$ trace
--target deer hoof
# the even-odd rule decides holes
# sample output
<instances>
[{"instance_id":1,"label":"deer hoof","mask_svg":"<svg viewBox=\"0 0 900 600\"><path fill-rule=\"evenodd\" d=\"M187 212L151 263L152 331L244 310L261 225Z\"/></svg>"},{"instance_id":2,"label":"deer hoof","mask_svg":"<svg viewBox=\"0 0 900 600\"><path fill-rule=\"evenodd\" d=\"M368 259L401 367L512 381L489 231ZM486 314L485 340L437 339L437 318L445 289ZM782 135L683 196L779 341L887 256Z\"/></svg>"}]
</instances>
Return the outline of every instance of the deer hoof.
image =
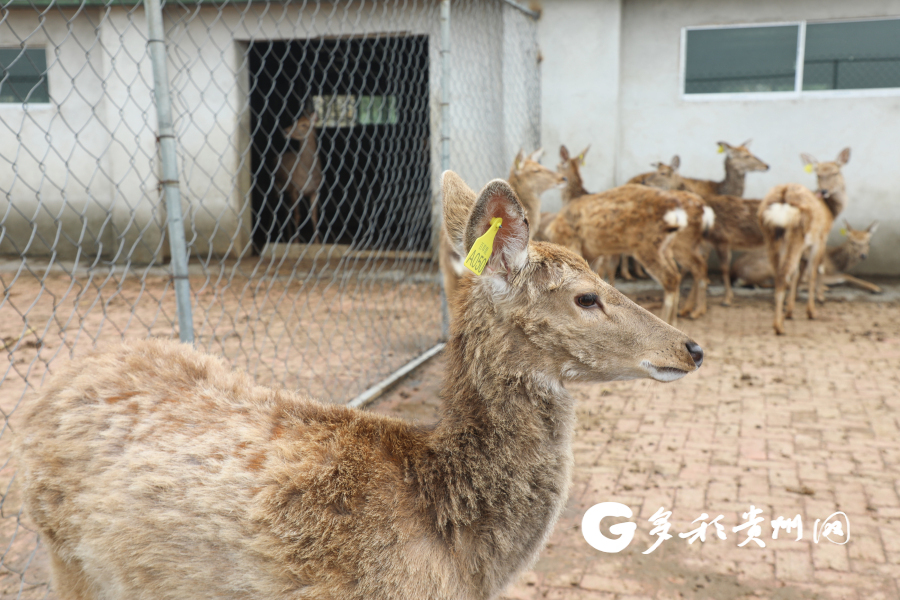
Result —
<instances>
[{"instance_id":1,"label":"deer hoof","mask_svg":"<svg viewBox=\"0 0 900 600\"><path fill-rule=\"evenodd\" d=\"M774 324L775 333L778 335L785 335L784 326L778 323Z\"/></svg>"},{"instance_id":2,"label":"deer hoof","mask_svg":"<svg viewBox=\"0 0 900 600\"><path fill-rule=\"evenodd\" d=\"M816 318L816 311L812 310L808 310L807 313L808 319L813 320L817 319Z\"/></svg>"},{"instance_id":3,"label":"deer hoof","mask_svg":"<svg viewBox=\"0 0 900 600\"><path fill-rule=\"evenodd\" d=\"M727 307L732 305L732 301L729 299L725 299L727 300L722 301L721 305Z\"/></svg>"}]
</instances>

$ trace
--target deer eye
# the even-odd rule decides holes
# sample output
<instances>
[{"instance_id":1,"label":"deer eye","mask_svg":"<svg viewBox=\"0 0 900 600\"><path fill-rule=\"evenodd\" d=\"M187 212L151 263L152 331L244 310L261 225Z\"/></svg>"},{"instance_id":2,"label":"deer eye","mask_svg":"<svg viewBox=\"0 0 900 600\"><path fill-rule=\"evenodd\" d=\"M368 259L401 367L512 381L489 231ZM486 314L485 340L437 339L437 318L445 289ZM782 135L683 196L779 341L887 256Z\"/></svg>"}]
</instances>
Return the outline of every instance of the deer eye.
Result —
<instances>
[{"instance_id":1,"label":"deer eye","mask_svg":"<svg viewBox=\"0 0 900 600\"><path fill-rule=\"evenodd\" d=\"M599 306L598 299L598 295L593 293L588 293L576 297L576 302L580 307L585 308L590 308L594 306Z\"/></svg>"}]
</instances>

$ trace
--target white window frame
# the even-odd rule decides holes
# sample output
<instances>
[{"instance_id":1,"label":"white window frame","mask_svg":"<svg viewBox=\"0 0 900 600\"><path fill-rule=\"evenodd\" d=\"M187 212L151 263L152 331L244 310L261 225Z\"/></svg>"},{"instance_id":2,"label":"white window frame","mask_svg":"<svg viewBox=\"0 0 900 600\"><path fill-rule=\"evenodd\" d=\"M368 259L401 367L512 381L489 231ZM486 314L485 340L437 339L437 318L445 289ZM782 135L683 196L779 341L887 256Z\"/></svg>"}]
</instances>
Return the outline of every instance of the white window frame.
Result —
<instances>
[{"instance_id":1,"label":"white window frame","mask_svg":"<svg viewBox=\"0 0 900 600\"><path fill-rule=\"evenodd\" d=\"M680 61L679 70L679 93L681 100L688 102L731 101L749 101L795 100L803 98L831 98L900 96L900 88L869 88L846 90L828 90L802 91L804 70L806 29L808 23L842 23L889 20L900 20L900 15L887 17L842 19L836 20L811 20L738 24L687 26L681 29ZM686 94L685 90L686 56L688 31L712 29L731 29L765 27L774 27L776 26L798 26L798 35L795 70L795 90L788 92L752 92Z\"/></svg>"}]
</instances>

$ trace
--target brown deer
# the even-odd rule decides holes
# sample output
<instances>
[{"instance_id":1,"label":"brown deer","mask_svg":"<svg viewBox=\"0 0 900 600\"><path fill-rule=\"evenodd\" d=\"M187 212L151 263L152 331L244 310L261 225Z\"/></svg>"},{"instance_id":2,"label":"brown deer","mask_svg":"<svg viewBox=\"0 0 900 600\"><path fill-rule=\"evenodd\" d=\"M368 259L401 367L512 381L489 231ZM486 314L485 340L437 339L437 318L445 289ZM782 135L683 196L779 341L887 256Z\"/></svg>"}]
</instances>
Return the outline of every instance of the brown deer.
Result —
<instances>
[{"instance_id":1,"label":"brown deer","mask_svg":"<svg viewBox=\"0 0 900 600\"><path fill-rule=\"evenodd\" d=\"M757 215L761 200L714 194L702 196L705 203L715 215L714 224L704 235L705 240L716 250L722 271L725 290L724 306L732 305L734 295L731 283L731 263L733 250L746 251L762 248L764 241ZM677 173L678 162L675 156L671 166L659 162L657 172L645 178L647 185L670 190L686 189L685 179ZM708 251L703 255L708 258Z\"/></svg>"},{"instance_id":2,"label":"brown deer","mask_svg":"<svg viewBox=\"0 0 900 600\"><path fill-rule=\"evenodd\" d=\"M540 195L552 188L566 185L565 177L556 173L537 162L544 150L540 149L527 156L520 150L509 173L509 183L526 209L531 235L540 228ZM469 272L463 265L464 257L457 253L442 227L439 249L439 263L443 279L445 296L449 301L455 294L460 278Z\"/></svg>"},{"instance_id":3,"label":"brown deer","mask_svg":"<svg viewBox=\"0 0 900 600\"><path fill-rule=\"evenodd\" d=\"M477 197L452 171L443 175L444 222L458 252L464 255L495 217L503 218L484 274L463 280L448 347L441 420L431 427L309 399L297 392L256 387L246 374L230 371L223 360L171 341L146 340L77 359L54 374L19 432L25 503L50 556L54 589L64 599L153 598L404 600L492 599L536 560L566 504L573 465L572 443L576 402L564 388L564 382L648 378L670 382L698 369L704 356L698 344L627 299L593 273L581 257L549 243L530 243L525 211L505 181L491 181Z\"/></svg>"},{"instance_id":4,"label":"brown deer","mask_svg":"<svg viewBox=\"0 0 900 600\"><path fill-rule=\"evenodd\" d=\"M644 173L631 178L627 183L632 184L639 184L666 190L683 190L687 189L684 179L679 176L677 172L680 165L680 159L678 155L672 157L670 164L659 162L650 164L656 169L656 171Z\"/></svg>"},{"instance_id":5,"label":"brown deer","mask_svg":"<svg viewBox=\"0 0 900 600\"><path fill-rule=\"evenodd\" d=\"M312 243L318 243L318 196L323 177L317 154L317 140L315 128L318 113L314 112L308 115L301 116L297 121L282 131L286 139L299 142L301 146L297 150L287 147L278 157L278 162L274 170L275 187L278 193L286 192L289 196L294 215L295 226L299 229L301 222L301 212L299 200L301 196L308 200L310 211L310 218L314 233Z\"/></svg>"},{"instance_id":6,"label":"brown deer","mask_svg":"<svg viewBox=\"0 0 900 600\"><path fill-rule=\"evenodd\" d=\"M683 178L686 189L702 196L717 195L743 196L745 187L745 177L747 172L768 171L769 166L750 152L747 147L752 140L748 140L738 146L732 146L724 142L718 142L719 151L725 153L725 179L720 182L687 178Z\"/></svg>"},{"instance_id":7,"label":"brown deer","mask_svg":"<svg viewBox=\"0 0 900 600\"><path fill-rule=\"evenodd\" d=\"M672 254L671 246L677 233L688 226L688 215L682 202L676 194L641 185L628 184L602 193L584 196L566 205L550 226L548 232L551 241L578 253L591 263L603 256L626 253L636 256L649 274L664 287L663 320L671 324L676 323L681 276Z\"/></svg>"},{"instance_id":8,"label":"brown deer","mask_svg":"<svg viewBox=\"0 0 900 600\"><path fill-rule=\"evenodd\" d=\"M784 317L791 318L793 312L800 275L799 266L804 253L808 253L808 262L806 270L810 290L816 290L816 279L826 251L826 239L837 213L832 210L842 210L846 201L845 182L840 168L849 161L850 149L845 147L835 162L825 163L810 162L809 155L800 155L804 162L812 165L816 172L818 181L818 189L815 194L806 188L797 184L785 184L774 187L766 196L759 207L758 217L770 262L775 275L775 308L774 329L779 336L784 334ZM809 319L814 319L816 315L814 292L808 295L807 314ZM790 288L785 305L786 288L789 284Z\"/></svg>"},{"instance_id":9,"label":"brown deer","mask_svg":"<svg viewBox=\"0 0 900 600\"><path fill-rule=\"evenodd\" d=\"M560 150L561 161L558 165L556 172L564 178L566 182L560 194L560 198L564 207L573 200L590 193L583 186L583 180L580 173L580 167L585 164L585 157L590 147L590 144L578 155L574 157L571 156L565 145L561 145ZM533 239L537 241L550 241L546 233L550 223L557 215L556 213L542 212L539 226L535 228Z\"/></svg>"},{"instance_id":10,"label":"brown deer","mask_svg":"<svg viewBox=\"0 0 900 600\"><path fill-rule=\"evenodd\" d=\"M819 278L820 284L817 291L818 301L824 302L825 286L849 284L874 293L880 293L884 290L878 286L845 273L867 258L869 250L871 238L877 228L877 221L872 223L866 230L854 230L846 220L846 240L840 245L828 247L823 262L823 272ZM748 285L771 288L774 275L767 253L763 250L745 253L734 262L735 285Z\"/></svg>"},{"instance_id":11,"label":"brown deer","mask_svg":"<svg viewBox=\"0 0 900 600\"><path fill-rule=\"evenodd\" d=\"M538 162L543 153L543 149L539 149L527 156L520 150L509 173L508 182L515 191L525 208L532 235L540 228L541 213L540 208L540 196L546 191L555 187L562 187L566 185L566 178L561 175L542 165Z\"/></svg>"}]
</instances>

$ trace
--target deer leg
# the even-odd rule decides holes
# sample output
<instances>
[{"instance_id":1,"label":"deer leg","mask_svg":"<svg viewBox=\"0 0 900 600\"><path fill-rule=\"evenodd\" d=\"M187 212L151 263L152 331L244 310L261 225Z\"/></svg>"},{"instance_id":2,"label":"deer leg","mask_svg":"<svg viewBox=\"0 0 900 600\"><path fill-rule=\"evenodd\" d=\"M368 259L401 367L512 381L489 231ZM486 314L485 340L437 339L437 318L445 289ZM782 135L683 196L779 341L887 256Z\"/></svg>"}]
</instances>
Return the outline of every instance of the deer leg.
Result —
<instances>
[{"instance_id":1,"label":"deer leg","mask_svg":"<svg viewBox=\"0 0 900 600\"><path fill-rule=\"evenodd\" d=\"M732 304L734 295L730 277L730 265L732 258L732 253L729 245L724 245L716 246L716 250L720 263L725 291L725 296L722 306L729 306Z\"/></svg>"},{"instance_id":2,"label":"deer leg","mask_svg":"<svg viewBox=\"0 0 900 600\"><path fill-rule=\"evenodd\" d=\"M655 253L651 251L636 255L636 259L642 264L646 272L664 288L664 297L662 311L659 317L668 324L675 326L677 322L677 311L680 291L681 275L675 262L670 256L663 256L660 252Z\"/></svg>"},{"instance_id":3,"label":"deer leg","mask_svg":"<svg viewBox=\"0 0 900 600\"><path fill-rule=\"evenodd\" d=\"M823 286L828 285L836 285L844 283L875 293L881 293L884 291L880 287L874 284L847 274L840 273L842 274L820 278L823 280Z\"/></svg>"},{"instance_id":4,"label":"deer leg","mask_svg":"<svg viewBox=\"0 0 900 600\"><path fill-rule=\"evenodd\" d=\"M807 314L809 319L816 319L816 309L815 305L816 297L816 293L818 289L817 282L817 278L819 274L819 269L825 254L825 243L813 245L810 254L810 260L807 268L808 270L809 288L807 307Z\"/></svg>"},{"instance_id":5,"label":"deer leg","mask_svg":"<svg viewBox=\"0 0 900 600\"><path fill-rule=\"evenodd\" d=\"M620 256L620 273L623 279L627 281L632 281L634 278L630 272L629 263L629 256L624 254Z\"/></svg>"},{"instance_id":6,"label":"deer leg","mask_svg":"<svg viewBox=\"0 0 900 600\"><path fill-rule=\"evenodd\" d=\"M640 262L635 258L635 264L634 275L638 278L645 279L649 277Z\"/></svg>"}]
</instances>

